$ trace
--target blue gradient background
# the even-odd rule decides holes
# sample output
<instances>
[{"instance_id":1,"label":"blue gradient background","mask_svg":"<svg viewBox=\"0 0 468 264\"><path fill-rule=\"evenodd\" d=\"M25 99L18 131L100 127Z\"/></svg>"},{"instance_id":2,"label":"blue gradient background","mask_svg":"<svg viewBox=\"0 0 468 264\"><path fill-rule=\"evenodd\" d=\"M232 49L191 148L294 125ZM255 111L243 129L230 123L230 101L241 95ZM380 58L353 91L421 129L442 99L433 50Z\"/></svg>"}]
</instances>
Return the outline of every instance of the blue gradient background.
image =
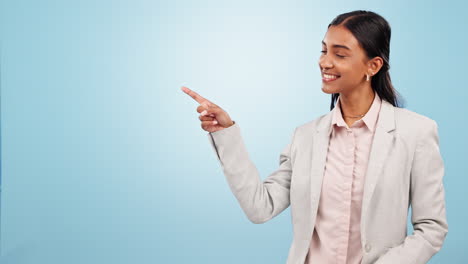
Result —
<instances>
[{"instance_id":1,"label":"blue gradient background","mask_svg":"<svg viewBox=\"0 0 468 264\"><path fill-rule=\"evenodd\" d=\"M1 73L1 263L227 263L285 263L292 237L292 228L289 209L263 225L255 225L248 221L228 186L205 131L201 129L196 110L198 104L179 89L183 84L223 107L240 126L251 157L264 179L278 167L280 150L288 143L294 128L329 111L330 98L321 91L321 82L317 63L322 40L328 24L338 14L357 9L372 10L384 16L392 27L390 71L394 85L406 100L405 107L436 120L439 125L440 145L446 168L445 183L449 232L442 249L429 263L467 263L467 156L466 121L468 92L465 80L467 55L466 5L461 1L226 1L1 1L0 5Z\"/></svg>"}]
</instances>

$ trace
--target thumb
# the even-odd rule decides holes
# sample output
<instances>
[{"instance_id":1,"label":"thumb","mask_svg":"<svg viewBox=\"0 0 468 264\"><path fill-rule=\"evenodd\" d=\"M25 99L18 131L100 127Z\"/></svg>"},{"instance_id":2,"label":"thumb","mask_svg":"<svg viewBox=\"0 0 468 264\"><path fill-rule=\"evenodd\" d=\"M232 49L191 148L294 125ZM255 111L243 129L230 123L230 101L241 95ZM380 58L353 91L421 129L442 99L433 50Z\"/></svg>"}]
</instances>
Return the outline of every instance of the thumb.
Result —
<instances>
[{"instance_id":1,"label":"thumb","mask_svg":"<svg viewBox=\"0 0 468 264\"><path fill-rule=\"evenodd\" d=\"M216 114L218 112L216 108L215 106L214 108L214 105L206 101L204 102L201 103L201 104L205 109L202 113L203 116L212 114Z\"/></svg>"},{"instance_id":2,"label":"thumb","mask_svg":"<svg viewBox=\"0 0 468 264\"><path fill-rule=\"evenodd\" d=\"M216 107L209 107L207 108L203 111L201 113L202 116L209 116L213 117L218 115L220 112L222 110Z\"/></svg>"},{"instance_id":3,"label":"thumb","mask_svg":"<svg viewBox=\"0 0 468 264\"><path fill-rule=\"evenodd\" d=\"M215 106L211 103L207 101L205 101L200 104L207 109L212 108Z\"/></svg>"}]
</instances>

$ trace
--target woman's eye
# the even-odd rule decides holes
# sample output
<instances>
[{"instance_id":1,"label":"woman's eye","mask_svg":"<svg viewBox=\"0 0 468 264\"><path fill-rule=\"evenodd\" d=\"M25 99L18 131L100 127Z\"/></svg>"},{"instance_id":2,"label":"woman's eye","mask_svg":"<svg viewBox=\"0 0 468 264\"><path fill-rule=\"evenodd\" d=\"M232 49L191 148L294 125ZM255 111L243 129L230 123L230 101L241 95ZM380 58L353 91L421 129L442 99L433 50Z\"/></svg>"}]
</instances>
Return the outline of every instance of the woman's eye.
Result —
<instances>
[{"instance_id":1,"label":"woman's eye","mask_svg":"<svg viewBox=\"0 0 468 264\"><path fill-rule=\"evenodd\" d=\"M347 57L342 55L337 54L336 55L337 57L342 58ZM325 50L321 50L321 53L324 54L328 51Z\"/></svg>"}]
</instances>

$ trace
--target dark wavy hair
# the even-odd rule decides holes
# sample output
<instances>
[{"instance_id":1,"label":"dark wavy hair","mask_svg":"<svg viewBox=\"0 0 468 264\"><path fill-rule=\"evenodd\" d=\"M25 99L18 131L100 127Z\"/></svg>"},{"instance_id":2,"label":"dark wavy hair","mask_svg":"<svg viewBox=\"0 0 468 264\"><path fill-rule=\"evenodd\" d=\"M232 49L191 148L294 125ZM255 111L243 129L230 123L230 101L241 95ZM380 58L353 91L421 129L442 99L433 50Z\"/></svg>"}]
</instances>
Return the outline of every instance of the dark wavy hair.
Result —
<instances>
[{"instance_id":1,"label":"dark wavy hair","mask_svg":"<svg viewBox=\"0 0 468 264\"><path fill-rule=\"evenodd\" d=\"M377 56L381 57L383 60L383 64L380 70L371 78L371 88L383 99L384 99L396 107L401 107L402 105L401 101L402 99L398 92L393 88L389 72L390 67L389 63L391 28L387 21L381 16L371 11L358 10L338 15L327 27L342 25L350 31L364 50L368 58L371 59ZM334 108L336 102L339 95L337 92L331 95L331 100L330 111Z\"/></svg>"}]
</instances>

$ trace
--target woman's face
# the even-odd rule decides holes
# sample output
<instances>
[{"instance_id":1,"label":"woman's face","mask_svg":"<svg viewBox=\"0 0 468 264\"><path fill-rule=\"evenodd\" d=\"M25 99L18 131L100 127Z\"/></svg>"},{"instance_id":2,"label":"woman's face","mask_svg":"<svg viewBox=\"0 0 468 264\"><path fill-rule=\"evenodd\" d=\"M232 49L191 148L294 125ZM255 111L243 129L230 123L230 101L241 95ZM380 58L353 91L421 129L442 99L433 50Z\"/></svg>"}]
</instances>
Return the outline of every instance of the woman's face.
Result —
<instances>
[{"instance_id":1,"label":"woman's face","mask_svg":"<svg viewBox=\"0 0 468 264\"><path fill-rule=\"evenodd\" d=\"M319 60L319 65L322 76L322 91L328 94L337 93L348 93L366 85L370 85L370 81L366 83L366 74L370 72L367 64L368 59L364 51L350 31L343 26L330 26L322 42L322 53Z\"/></svg>"}]
</instances>

